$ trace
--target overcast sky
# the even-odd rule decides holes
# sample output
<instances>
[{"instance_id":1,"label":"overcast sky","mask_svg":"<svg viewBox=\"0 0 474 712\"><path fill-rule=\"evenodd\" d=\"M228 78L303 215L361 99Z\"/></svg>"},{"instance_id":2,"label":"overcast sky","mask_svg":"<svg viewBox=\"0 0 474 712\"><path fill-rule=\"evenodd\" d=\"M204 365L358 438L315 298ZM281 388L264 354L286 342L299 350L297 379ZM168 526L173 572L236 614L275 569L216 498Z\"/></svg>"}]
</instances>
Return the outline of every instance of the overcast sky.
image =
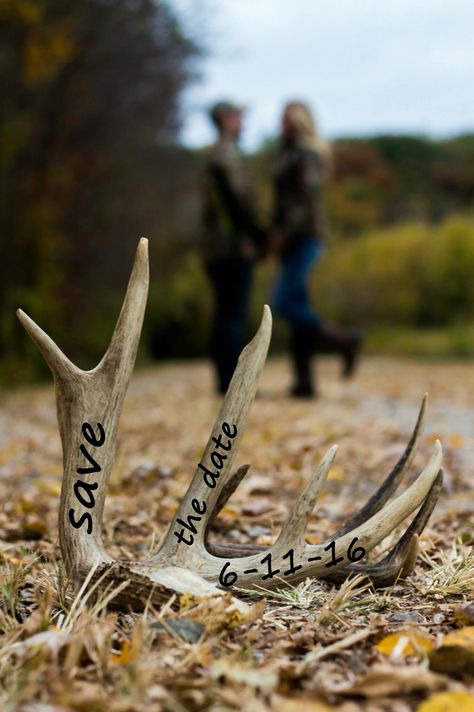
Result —
<instances>
[{"instance_id":1,"label":"overcast sky","mask_svg":"<svg viewBox=\"0 0 474 712\"><path fill-rule=\"evenodd\" d=\"M244 145L251 149L277 129L280 108L286 100L296 98L308 101L315 111L323 132L330 137L385 132L421 132L441 136L474 130L474 0L172 0L172 4L183 14L192 32L203 38L212 53L202 64L203 80L185 95L186 121L182 136L186 144L202 145L213 139L204 108L217 99L229 98L248 106Z\"/></svg>"}]
</instances>

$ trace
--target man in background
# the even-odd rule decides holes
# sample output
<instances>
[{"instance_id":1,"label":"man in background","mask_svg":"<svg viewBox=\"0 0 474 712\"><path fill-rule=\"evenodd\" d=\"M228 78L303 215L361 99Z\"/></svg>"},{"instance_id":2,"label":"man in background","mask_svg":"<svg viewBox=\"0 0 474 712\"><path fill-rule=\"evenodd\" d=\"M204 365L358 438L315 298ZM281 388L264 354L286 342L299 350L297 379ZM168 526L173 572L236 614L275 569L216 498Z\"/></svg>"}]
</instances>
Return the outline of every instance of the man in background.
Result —
<instances>
[{"instance_id":1,"label":"man in background","mask_svg":"<svg viewBox=\"0 0 474 712\"><path fill-rule=\"evenodd\" d=\"M251 286L253 266L257 257L265 252L266 233L257 222L255 196L238 147L238 142L243 126L243 108L228 101L220 101L211 108L210 117L218 133L217 140L210 150L205 169L203 213L203 248L206 270L212 285L214 296L214 319L211 349L211 354L216 370L218 391L225 394L243 346L244 331Z\"/></svg>"}]
</instances>

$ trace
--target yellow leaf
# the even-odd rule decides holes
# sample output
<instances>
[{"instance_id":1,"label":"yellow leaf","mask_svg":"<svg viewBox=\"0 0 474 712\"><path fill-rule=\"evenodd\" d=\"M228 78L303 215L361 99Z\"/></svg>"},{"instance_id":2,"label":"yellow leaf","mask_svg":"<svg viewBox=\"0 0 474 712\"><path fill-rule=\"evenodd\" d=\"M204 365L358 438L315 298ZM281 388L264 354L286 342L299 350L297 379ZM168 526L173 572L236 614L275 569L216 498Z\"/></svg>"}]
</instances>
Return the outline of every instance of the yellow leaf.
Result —
<instances>
[{"instance_id":1,"label":"yellow leaf","mask_svg":"<svg viewBox=\"0 0 474 712\"><path fill-rule=\"evenodd\" d=\"M1 554L4 559L16 565L21 564L21 559L17 558L18 557L8 555L8 554L3 553Z\"/></svg>"},{"instance_id":2,"label":"yellow leaf","mask_svg":"<svg viewBox=\"0 0 474 712\"><path fill-rule=\"evenodd\" d=\"M330 481L334 481L338 482L342 480L344 475L344 471L342 467L340 466L332 466L329 471L328 478L326 478Z\"/></svg>"},{"instance_id":3,"label":"yellow leaf","mask_svg":"<svg viewBox=\"0 0 474 712\"><path fill-rule=\"evenodd\" d=\"M229 507L223 507L221 511L220 512L220 516L226 517L230 519L235 520L239 518L237 512Z\"/></svg>"},{"instance_id":4,"label":"yellow leaf","mask_svg":"<svg viewBox=\"0 0 474 712\"><path fill-rule=\"evenodd\" d=\"M133 646L130 641L126 640L122 644L120 654L112 654L112 663L118 665L127 665L131 663L135 657L136 652Z\"/></svg>"},{"instance_id":5,"label":"yellow leaf","mask_svg":"<svg viewBox=\"0 0 474 712\"><path fill-rule=\"evenodd\" d=\"M406 630L391 634L383 638L376 646L378 651L385 655L395 657L405 657L431 651L434 647L432 638L422 633L412 630Z\"/></svg>"},{"instance_id":6,"label":"yellow leaf","mask_svg":"<svg viewBox=\"0 0 474 712\"><path fill-rule=\"evenodd\" d=\"M456 605L453 610L453 614L455 625L460 628L474 624L474 604L471 600L462 604Z\"/></svg>"},{"instance_id":7,"label":"yellow leaf","mask_svg":"<svg viewBox=\"0 0 474 712\"><path fill-rule=\"evenodd\" d=\"M20 500L20 504L21 510L25 513L31 513L36 511L37 509L37 502L29 498L22 497Z\"/></svg>"},{"instance_id":8,"label":"yellow leaf","mask_svg":"<svg viewBox=\"0 0 474 712\"><path fill-rule=\"evenodd\" d=\"M59 496L61 492L61 483L56 481L48 480L40 480L36 483L36 487L43 492L49 495Z\"/></svg>"},{"instance_id":9,"label":"yellow leaf","mask_svg":"<svg viewBox=\"0 0 474 712\"><path fill-rule=\"evenodd\" d=\"M200 597L190 592L186 592L179 596L179 607L181 611L185 611L191 608L196 605L200 603Z\"/></svg>"},{"instance_id":10,"label":"yellow leaf","mask_svg":"<svg viewBox=\"0 0 474 712\"><path fill-rule=\"evenodd\" d=\"M423 703L417 708L416 712L472 712L474 709L474 695L467 692L446 692L436 694L432 697Z\"/></svg>"},{"instance_id":11,"label":"yellow leaf","mask_svg":"<svg viewBox=\"0 0 474 712\"><path fill-rule=\"evenodd\" d=\"M445 636L442 642L442 646L460 646L474 652L474 626L467 626Z\"/></svg>"}]
</instances>

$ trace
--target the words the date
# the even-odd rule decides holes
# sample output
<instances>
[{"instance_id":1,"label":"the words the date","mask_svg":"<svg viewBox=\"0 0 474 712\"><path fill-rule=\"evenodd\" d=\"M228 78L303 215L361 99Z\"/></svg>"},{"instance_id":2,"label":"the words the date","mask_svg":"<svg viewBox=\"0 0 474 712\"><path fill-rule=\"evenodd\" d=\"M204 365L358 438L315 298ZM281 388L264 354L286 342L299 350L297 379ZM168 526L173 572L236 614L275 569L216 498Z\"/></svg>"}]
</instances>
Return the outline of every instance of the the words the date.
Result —
<instances>
[{"instance_id":1,"label":"the words the date","mask_svg":"<svg viewBox=\"0 0 474 712\"><path fill-rule=\"evenodd\" d=\"M237 435L237 426L224 422L221 427L221 431L218 436L212 438L214 446L210 456L210 462L212 469L201 462L198 465L204 483L209 489L213 490L217 485L222 470L228 458L233 445L233 441ZM205 500L200 501L194 498L191 502L192 513L186 515L185 519L179 518L176 519L177 529L172 532L177 539L178 543L190 546L194 544L194 538L197 533L201 520L207 509L207 504Z\"/></svg>"}]
</instances>

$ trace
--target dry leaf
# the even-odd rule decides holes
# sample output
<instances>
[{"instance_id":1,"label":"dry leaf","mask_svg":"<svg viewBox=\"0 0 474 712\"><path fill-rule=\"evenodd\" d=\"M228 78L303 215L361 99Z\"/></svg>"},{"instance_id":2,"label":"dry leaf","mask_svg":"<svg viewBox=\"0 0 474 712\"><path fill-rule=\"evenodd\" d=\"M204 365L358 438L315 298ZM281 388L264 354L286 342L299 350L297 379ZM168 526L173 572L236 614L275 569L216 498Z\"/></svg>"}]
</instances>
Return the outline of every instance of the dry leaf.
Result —
<instances>
[{"instance_id":1,"label":"dry leaf","mask_svg":"<svg viewBox=\"0 0 474 712\"><path fill-rule=\"evenodd\" d=\"M222 595L196 598L198 597L187 594L180 595L180 606L182 611L186 613L186 618L201 624L211 633L224 628L231 628L260 619L265 609L265 601L260 601L250 606L240 601L236 602L230 593Z\"/></svg>"},{"instance_id":2,"label":"dry leaf","mask_svg":"<svg viewBox=\"0 0 474 712\"><path fill-rule=\"evenodd\" d=\"M185 619L176 620L169 618L165 618L161 621L157 621L152 624L153 629L172 633L189 643L195 643L203 636L206 631L205 626L199 623Z\"/></svg>"},{"instance_id":3,"label":"dry leaf","mask_svg":"<svg viewBox=\"0 0 474 712\"><path fill-rule=\"evenodd\" d=\"M434 671L460 678L474 675L474 654L469 650L461 646L443 646L433 651L429 655L430 668Z\"/></svg>"},{"instance_id":4,"label":"dry leaf","mask_svg":"<svg viewBox=\"0 0 474 712\"><path fill-rule=\"evenodd\" d=\"M456 626L461 627L466 626L470 626L474 624L474 602L470 601L463 604L460 604L454 607L453 611L454 619Z\"/></svg>"},{"instance_id":5,"label":"dry leaf","mask_svg":"<svg viewBox=\"0 0 474 712\"><path fill-rule=\"evenodd\" d=\"M446 680L442 677L427 670L421 666L396 667L384 664L380 666L376 664L369 669L365 675L349 687L339 691L346 695L360 695L370 698L399 695L405 695L415 692L432 691L446 687Z\"/></svg>"},{"instance_id":6,"label":"dry leaf","mask_svg":"<svg viewBox=\"0 0 474 712\"><path fill-rule=\"evenodd\" d=\"M324 702L307 698L287 698L280 697L272 699L272 712L333 712L336 708L330 706Z\"/></svg>"},{"instance_id":7,"label":"dry leaf","mask_svg":"<svg viewBox=\"0 0 474 712\"><path fill-rule=\"evenodd\" d=\"M468 626L445 636L442 642L442 646L461 646L474 653L474 626Z\"/></svg>"},{"instance_id":8,"label":"dry leaf","mask_svg":"<svg viewBox=\"0 0 474 712\"><path fill-rule=\"evenodd\" d=\"M299 712L413 712L420 701L444 691L470 689L472 678L464 685L435 672L435 656L441 656L440 672L446 673L456 651L452 674L459 677L471 671L473 653L467 640L430 651L432 671L403 656L393 664L365 640L350 636L392 632L436 631L453 614L458 627L474 625L459 595L460 587L472 588L473 560L468 558L474 519L472 503L466 495L471 486L469 469L448 441L453 414L463 423L464 451L474 451L474 382L471 365L402 365L394 360L388 369L373 360L352 385L335 383L336 365L320 359L321 385L326 398L316 407L283 398L284 364L271 360L263 375L265 396L255 401L252 424L241 444L239 459L253 467L223 511L217 541L271 543L277 536L293 498L306 481L314 462L332 443L342 440L337 462L306 534L309 543L324 543L376 489L399 456L413 424L416 393L429 388L438 403L450 401L449 413L436 406L436 429L448 432L447 464L455 485L439 504L423 535L422 548L428 557L417 564L415 575L388 591L350 591L348 596L319 581L308 581L270 599L261 591L261 603L245 615L234 615L225 596L204 601L189 594L186 610L146 611L142 616L124 612L113 616L76 603L76 615L68 615L78 592L65 579L57 544L57 510L62 468L61 450L51 386L6 393L0 409L0 629L0 707L44 706L79 712L170 709ZM105 521L107 543L115 556L139 559L154 551L181 499L200 454L216 411L208 364L189 363L184 366L170 363L135 373L121 427L120 456L115 465ZM49 628L46 640L35 636L48 621L45 588L52 588L51 617L60 630ZM429 442L423 439L402 491L428 456ZM439 697L440 701L455 701L455 712L465 712L462 697ZM64 646L60 648L64 619L74 624ZM322 610L331 612L331 624L324 628L317 622ZM374 555L374 562L395 541L392 536ZM254 516L244 515L243 508L255 500ZM134 631L144 622L144 635L134 643ZM451 541L464 533L463 546L451 547ZM317 658L304 670L303 654ZM13 655L7 649L27 638ZM172 633L160 634L158 620ZM57 641L60 654L50 652ZM466 709L473 709L470 694Z\"/></svg>"},{"instance_id":9,"label":"dry leaf","mask_svg":"<svg viewBox=\"0 0 474 712\"><path fill-rule=\"evenodd\" d=\"M383 654L392 658L413 656L431 651L434 647L433 639L429 636L417 630L404 630L389 635L383 638L376 646L377 650Z\"/></svg>"},{"instance_id":10,"label":"dry leaf","mask_svg":"<svg viewBox=\"0 0 474 712\"><path fill-rule=\"evenodd\" d=\"M229 658L222 658L212 664L210 670L211 677L215 679L225 678L227 682L232 682L258 689L263 692L268 693L274 690L278 683L278 674L273 670L252 667L242 663L238 663L234 660Z\"/></svg>"},{"instance_id":11,"label":"dry leaf","mask_svg":"<svg viewBox=\"0 0 474 712\"><path fill-rule=\"evenodd\" d=\"M45 650L54 656L58 654L61 649L66 645L70 638L69 634L62 631L58 631L54 629L38 633L20 642L13 643L2 650L3 657L10 655L22 657L27 654L39 650Z\"/></svg>"},{"instance_id":12,"label":"dry leaf","mask_svg":"<svg viewBox=\"0 0 474 712\"><path fill-rule=\"evenodd\" d=\"M453 632L445 636L440 647L430 653L430 668L438 672L459 677L470 675L474 675L474 626L469 626Z\"/></svg>"},{"instance_id":13,"label":"dry leaf","mask_svg":"<svg viewBox=\"0 0 474 712\"><path fill-rule=\"evenodd\" d=\"M127 665L133 662L136 656L136 651L130 641L124 640L121 646L121 652L117 654L113 654L111 657L112 664L117 665Z\"/></svg>"},{"instance_id":14,"label":"dry leaf","mask_svg":"<svg viewBox=\"0 0 474 712\"><path fill-rule=\"evenodd\" d=\"M474 708L474 695L468 692L448 692L436 694L428 700L424 702L417 708L416 712L473 712Z\"/></svg>"},{"instance_id":15,"label":"dry leaf","mask_svg":"<svg viewBox=\"0 0 474 712\"><path fill-rule=\"evenodd\" d=\"M242 505L242 513L253 516L260 516L267 513L273 509L274 507L270 500L268 498L264 499L262 498L247 502Z\"/></svg>"},{"instance_id":16,"label":"dry leaf","mask_svg":"<svg viewBox=\"0 0 474 712\"><path fill-rule=\"evenodd\" d=\"M343 480L344 476L344 470L341 466L335 465L330 468L329 472L328 477L327 476L328 481L332 481L339 482Z\"/></svg>"}]
</instances>

